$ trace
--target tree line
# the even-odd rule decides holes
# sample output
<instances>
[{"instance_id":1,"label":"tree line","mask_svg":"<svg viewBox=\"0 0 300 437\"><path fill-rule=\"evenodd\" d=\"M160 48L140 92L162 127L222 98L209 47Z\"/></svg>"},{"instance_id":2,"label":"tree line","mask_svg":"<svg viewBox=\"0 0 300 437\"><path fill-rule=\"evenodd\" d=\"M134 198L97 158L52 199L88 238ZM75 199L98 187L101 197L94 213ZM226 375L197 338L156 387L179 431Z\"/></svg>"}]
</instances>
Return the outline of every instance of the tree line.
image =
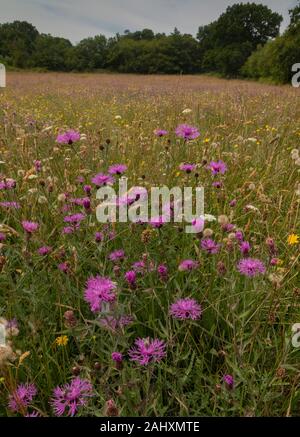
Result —
<instances>
[{"instance_id":1,"label":"tree line","mask_svg":"<svg viewBox=\"0 0 300 437\"><path fill-rule=\"evenodd\" d=\"M204 26L200 26L196 37L179 31L176 27L171 34L155 33L149 28L133 32L127 30L110 38L100 35L83 39L77 44L73 44L67 39L41 33L30 23L23 21L0 24L0 62L15 68L36 68L54 71L85 71L104 70L128 73L155 74L155 73L172 74L214 73L227 77L247 76L255 78L266 77L283 82L290 80L292 64L300 61L300 0L299 5L290 11L290 25L283 35L279 35L282 16L261 4L249 3L245 4L239 3L229 7L216 21Z\"/></svg>"}]
</instances>

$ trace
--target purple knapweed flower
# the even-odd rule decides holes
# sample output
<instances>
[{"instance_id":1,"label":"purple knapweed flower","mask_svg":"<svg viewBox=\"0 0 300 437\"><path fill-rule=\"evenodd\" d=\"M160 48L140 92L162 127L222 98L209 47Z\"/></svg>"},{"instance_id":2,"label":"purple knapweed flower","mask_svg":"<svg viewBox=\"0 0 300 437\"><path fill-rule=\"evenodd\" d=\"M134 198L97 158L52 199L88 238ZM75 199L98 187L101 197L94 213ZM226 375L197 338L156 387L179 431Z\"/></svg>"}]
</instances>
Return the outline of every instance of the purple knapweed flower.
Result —
<instances>
[{"instance_id":1,"label":"purple knapweed flower","mask_svg":"<svg viewBox=\"0 0 300 437\"><path fill-rule=\"evenodd\" d=\"M40 413L36 411L32 411L32 412L26 414L25 417L41 417L41 414Z\"/></svg>"},{"instance_id":2,"label":"purple knapweed flower","mask_svg":"<svg viewBox=\"0 0 300 437\"><path fill-rule=\"evenodd\" d=\"M244 256L248 255L251 249L251 246L249 242L245 241L244 241L240 243L240 250L243 256L244 254Z\"/></svg>"},{"instance_id":3,"label":"purple knapweed flower","mask_svg":"<svg viewBox=\"0 0 300 437\"><path fill-rule=\"evenodd\" d=\"M121 261L125 258L125 254L124 250L120 249L118 250L116 250L109 254L109 260L113 262L117 262Z\"/></svg>"},{"instance_id":4,"label":"purple knapweed flower","mask_svg":"<svg viewBox=\"0 0 300 437\"><path fill-rule=\"evenodd\" d=\"M92 190L92 186L90 185L84 185L83 189L88 196L90 195Z\"/></svg>"},{"instance_id":5,"label":"purple knapweed flower","mask_svg":"<svg viewBox=\"0 0 300 437\"><path fill-rule=\"evenodd\" d=\"M72 129L70 130L69 130L64 133L58 135L56 139L56 142L60 144L67 144L71 145L75 142L80 140L81 136L79 132Z\"/></svg>"},{"instance_id":6,"label":"purple knapweed flower","mask_svg":"<svg viewBox=\"0 0 300 437\"><path fill-rule=\"evenodd\" d=\"M61 272L65 273L68 273L70 269L70 267L68 263L66 262L62 262L64 263L60 263L58 266L58 268Z\"/></svg>"},{"instance_id":7,"label":"purple knapweed flower","mask_svg":"<svg viewBox=\"0 0 300 437\"><path fill-rule=\"evenodd\" d=\"M95 235L95 240L96 242L100 242L103 241L104 237L103 233L101 232L96 232Z\"/></svg>"},{"instance_id":8,"label":"purple knapweed flower","mask_svg":"<svg viewBox=\"0 0 300 437\"><path fill-rule=\"evenodd\" d=\"M86 405L87 399L93 396L93 391L91 383L87 380L76 377L68 384L61 386L57 386L53 391L53 396L51 400L52 405L56 416L61 416L65 413L69 416L74 416L78 412L79 408Z\"/></svg>"},{"instance_id":9,"label":"purple knapweed flower","mask_svg":"<svg viewBox=\"0 0 300 437\"><path fill-rule=\"evenodd\" d=\"M140 273L144 273L145 269L146 269L146 265L144 261L143 260L137 261L132 264L133 271L134 269L135 271Z\"/></svg>"},{"instance_id":10,"label":"purple knapweed flower","mask_svg":"<svg viewBox=\"0 0 300 437\"><path fill-rule=\"evenodd\" d=\"M119 363L123 361L123 354L119 352L113 352L111 355L113 361L116 361L114 362Z\"/></svg>"},{"instance_id":11,"label":"purple knapweed flower","mask_svg":"<svg viewBox=\"0 0 300 437\"><path fill-rule=\"evenodd\" d=\"M94 184L98 187L109 185L112 185L115 181L115 180L111 175L107 175L102 173L98 173L100 174L95 175L91 180L93 184Z\"/></svg>"},{"instance_id":12,"label":"purple knapweed flower","mask_svg":"<svg viewBox=\"0 0 300 437\"><path fill-rule=\"evenodd\" d=\"M194 299L187 298L183 298L178 300L170 306L170 308L169 312L171 316L177 319L182 319L180 320L188 319L197 320L201 318L202 312L202 308L200 304Z\"/></svg>"},{"instance_id":13,"label":"purple knapweed flower","mask_svg":"<svg viewBox=\"0 0 300 437\"><path fill-rule=\"evenodd\" d=\"M127 271L124 276L126 281L127 281L130 286L133 287L136 285L136 276L137 276L135 271L133 270L129 270L131 271Z\"/></svg>"},{"instance_id":14,"label":"purple knapweed flower","mask_svg":"<svg viewBox=\"0 0 300 437\"><path fill-rule=\"evenodd\" d=\"M163 129L156 129L154 132L154 134L158 137L162 137L168 135L168 131Z\"/></svg>"},{"instance_id":15,"label":"purple knapweed flower","mask_svg":"<svg viewBox=\"0 0 300 437\"><path fill-rule=\"evenodd\" d=\"M76 214L69 215L64 217L64 222L68 223L75 224L75 225L80 223L86 216L84 214L80 213L76 213Z\"/></svg>"},{"instance_id":16,"label":"purple knapweed flower","mask_svg":"<svg viewBox=\"0 0 300 437\"><path fill-rule=\"evenodd\" d=\"M86 199L90 199L87 197L85 198L70 198L69 197L68 202L77 206L83 206L84 200ZM71 209L69 208L65 209L67 210Z\"/></svg>"},{"instance_id":17,"label":"purple knapweed flower","mask_svg":"<svg viewBox=\"0 0 300 437\"><path fill-rule=\"evenodd\" d=\"M108 172L111 175L120 175L127 171L127 166L123 164L116 164L109 167Z\"/></svg>"},{"instance_id":18,"label":"purple knapweed flower","mask_svg":"<svg viewBox=\"0 0 300 437\"><path fill-rule=\"evenodd\" d=\"M0 190L8 190L12 189L16 187L16 182L15 180L11 178L6 178L8 179L1 180L0 183Z\"/></svg>"},{"instance_id":19,"label":"purple knapweed flower","mask_svg":"<svg viewBox=\"0 0 300 437\"><path fill-rule=\"evenodd\" d=\"M72 234L75 232L78 227L71 226L67 226L63 228L62 233L63 234L67 235Z\"/></svg>"},{"instance_id":20,"label":"purple knapweed flower","mask_svg":"<svg viewBox=\"0 0 300 437\"><path fill-rule=\"evenodd\" d=\"M168 215L162 215L160 216L154 217L149 220L149 224L154 228L158 229L162 227L163 225L164 224L168 222L169 220L167 216Z\"/></svg>"},{"instance_id":21,"label":"purple knapweed flower","mask_svg":"<svg viewBox=\"0 0 300 437\"><path fill-rule=\"evenodd\" d=\"M190 271L198 268L199 266L199 262L193 260L187 259L185 260L183 260L179 265L178 270L181 271Z\"/></svg>"},{"instance_id":22,"label":"purple knapweed flower","mask_svg":"<svg viewBox=\"0 0 300 437\"><path fill-rule=\"evenodd\" d=\"M234 384L234 379L232 375L228 374L227 374L223 376L223 381L226 385L227 388L231 390L232 388L233 390Z\"/></svg>"},{"instance_id":23,"label":"purple knapweed flower","mask_svg":"<svg viewBox=\"0 0 300 437\"><path fill-rule=\"evenodd\" d=\"M237 270L242 274L249 277L253 277L265 273L266 269L263 263L258 259L250 258L247 258L240 260L237 267Z\"/></svg>"},{"instance_id":24,"label":"purple knapweed flower","mask_svg":"<svg viewBox=\"0 0 300 437\"><path fill-rule=\"evenodd\" d=\"M224 223L226 224L222 224L222 227L221 225L223 231L228 233L233 231L235 229L235 225L231 223Z\"/></svg>"},{"instance_id":25,"label":"purple knapweed flower","mask_svg":"<svg viewBox=\"0 0 300 437\"><path fill-rule=\"evenodd\" d=\"M208 169L210 169L213 175L222 174L223 174L227 171L227 167L225 163L223 161L219 160L220 161L211 161L208 167Z\"/></svg>"},{"instance_id":26,"label":"purple knapweed flower","mask_svg":"<svg viewBox=\"0 0 300 437\"><path fill-rule=\"evenodd\" d=\"M220 248L220 244L218 244L213 240L209 238L206 238L201 240L201 248L205 251L210 254L216 254L219 252Z\"/></svg>"},{"instance_id":27,"label":"purple knapweed flower","mask_svg":"<svg viewBox=\"0 0 300 437\"><path fill-rule=\"evenodd\" d=\"M153 340L148 337L143 339L141 338L136 339L134 345L128 352L128 354L131 360L145 366L151 363L159 362L165 357L166 353L166 346L164 341L157 339L153 339Z\"/></svg>"},{"instance_id":28,"label":"purple knapweed flower","mask_svg":"<svg viewBox=\"0 0 300 437\"><path fill-rule=\"evenodd\" d=\"M50 253L52 249L50 246L43 246L38 249L38 254L44 256Z\"/></svg>"},{"instance_id":29,"label":"purple knapweed flower","mask_svg":"<svg viewBox=\"0 0 300 437\"><path fill-rule=\"evenodd\" d=\"M0 206L4 208L11 209L20 209L21 207L20 203L12 201L13 202L7 201L2 201L4 202L0 202Z\"/></svg>"},{"instance_id":30,"label":"purple knapweed flower","mask_svg":"<svg viewBox=\"0 0 300 437\"><path fill-rule=\"evenodd\" d=\"M99 276L94 277L90 277L87 282L86 287L84 294L84 300L90 304L90 308L92 312L96 312L101 311L102 303L105 302L114 302L116 298L116 294L115 292L116 288L116 284L108 278L103 277Z\"/></svg>"},{"instance_id":31,"label":"purple knapweed flower","mask_svg":"<svg viewBox=\"0 0 300 437\"><path fill-rule=\"evenodd\" d=\"M39 229L39 224L35 222L27 221L22 221L22 226L25 231L29 234L31 234Z\"/></svg>"},{"instance_id":32,"label":"purple knapweed flower","mask_svg":"<svg viewBox=\"0 0 300 437\"><path fill-rule=\"evenodd\" d=\"M42 169L42 162L40 160L36 160L32 163L34 163L35 170L36 172L40 172Z\"/></svg>"},{"instance_id":33,"label":"purple knapweed flower","mask_svg":"<svg viewBox=\"0 0 300 437\"><path fill-rule=\"evenodd\" d=\"M157 271L159 275L160 279L164 280L165 281L167 279L168 275L168 269L166 265L162 264L157 267Z\"/></svg>"},{"instance_id":34,"label":"purple knapweed flower","mask_svg":"<svg viewBox=\"0 0 300 437\"><path fill-rule=\"evenodd\" d=\"M200 135L199 130L195 127L185 124L181 124L176 128L175 132L177 136L186 140L190 140L198 138Z\"/></svg>"},{"instance_id":35,"label":"purple knapweed flower","mask_svg":"<svg viewBox=\"0 0 300 437\"><path fill-rule=\"evenodd\" d=\"M34 397L37 393L37 389L35 385L34 384L24 383L26 384L22 384L18 385L17 389L12 392L9 396L8 407L11 411L18 412L19 412L27 408L28 406L32 401Z\"/></svg>"},{"instance_id":36,"label":"purple knapweed flower","mask_svg":"<svg viewBox=\"0 0 300 437\"><path fill-rule=\"evenodd\" d=\"M235 237L237 241L241 243L241 241L242 243L244 239L244 235L242 231L238 231L235 233Z\"/></svg>"},{"instance_id":37,"label":"purple knapweed flower","mask_svg":"<svg viewBox=\"0 0 300 437\"><path fill-rule=\"evenodd\" d=\"M183 171L184 171L189 174L190 173L196 169L196 165L195 164L191 164L185 163L187 164L181 164L179 167L180 170Z\"/></svg>"},{"instance_id":38,"label":"purple knapweed flower","mask_svg":"<svg viewBox=\"0 0 300 437\"><path fill-rule=\"evenodd\" d=\"M91 202L89 198L88 197L83 199L83 204L82 202L84 209L88 212L90 212L91 208Z\"/></svg>"}]
</instances>

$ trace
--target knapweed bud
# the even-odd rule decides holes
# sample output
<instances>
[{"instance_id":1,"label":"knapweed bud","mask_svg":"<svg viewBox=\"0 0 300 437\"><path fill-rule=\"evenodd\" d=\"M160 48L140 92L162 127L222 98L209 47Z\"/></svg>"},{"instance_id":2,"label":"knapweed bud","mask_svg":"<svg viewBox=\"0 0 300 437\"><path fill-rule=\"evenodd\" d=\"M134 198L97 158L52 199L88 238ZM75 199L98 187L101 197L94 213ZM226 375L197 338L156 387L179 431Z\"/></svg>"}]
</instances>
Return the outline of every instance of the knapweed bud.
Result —
<instances>
[{"instance_id":1,"label":"knapweed bud","mask_svg":"<svg viewBox=\"0 0 300 437\"><path fill-rule=\"evenodd\" d=\"M239 231L236 231L235 236L236 240L241 243L243 241L244 237L244 235L242 231L241 230L237 230Z\"/></svg>"},{"instance_id":2,"label":"knapweed bud","mask_svg":"<svg viewBox=\"0 0 300 437\"><path fill-rule=\"evenodd\" d=\"M95 362L94 365L94 369L95 371L99 371L101 368L101 364L99 362Z\"/></svg>"},{"instance_id":3,"label":"knapweed bud","mask_svg":"<svg viewBox=\"0 0 300 437\"><path fill-rule=\"evenodd\" d=\"M119 265L114 265L113 270L114 273L116 277L120 276L120 273L121 269Z\"/></svg>"},{"instance_id":4,"label":"knapweed bud","mask_svg":"<svg viewBox=\"0 0 300 437\"><path fill-rule=\"evenodd\" d=\"M119 416L119 411L114 401L115 400L109 399L105 404L104 412L104 416L111 417L115 417Z\"/></svg>"},{"instance_id":5,"label":"knapweed bud","mask_svg":"<svg viewBox=\"0 0 300 437\"><path fill-rule=\"evenodd\" d=\"M75 365L72 369L72 373L74 376L78 376L79 375L81 370L80 371L80 367L76 366Z\"/></svg>"},{"instance_id":6,"label":"knapweed bud","mask_svg":"<svg viewBox=\"0 0 300 437\"><path fill-rule=\"evenodd\" d=\"M124 276L125 278L125 279L131 288L135 288L136 284L136 272L133 270L129 270L131 271L127 271Z\"/></svg>"},{"instance_id":7,"label":"knapweed bud","mask_svg":"<svg viewBox=\"0 0 300 437\"><path fill-rule=\"evenodd\" d=\"M250 243L246 241L244 241L240 243L240 250L243 256L244 254L244 256L248 255L251 249Z\"/></svg>"},{"instance_id":8,"label":"knapweed bud","mask_svg":"<svg viewBox=\"0 0 300 437\"><path fill-rule=\"evenodd\" d=\"M83 190L84 188L85 193L89 196L90 196L92 188L90 185L84 185Z\"/></svg>"},{"instance_id":9,"label":"knapweed bud","mask_svg":"<svg viewBox=\"0 0 300 437\"><path fill-rule=\"evenodd\" d=\"M162 264L157 267L157 271L161 280L167 280L168 274L168 270L167 266L166 266Z\"/></svg>"},{"instance_id":10,"label":"knapweed bud","mask_svg":"<svg viewBox=\"0 0 300 437\"><path fill-rule=\"evenodd\" d=\"M217 265L217 268L218 274L222 276L225 275L227 270L225 264L223 263L225 262L219 261Z\"/></svg>"},{"instance_id":11,"label":"knapweed bud","mask_svg":"<svg viewBox=\"0 0 300 437\"><path fill-rule=\"evenodd\" d=\"M73 328L77 325L77 321L73 311L71 310L67 310L64 314L64 322L66 327L69 328Z\"/></svg>"},{"instance_id":12,"label":"knapweed bud","mask_svg":"<svg viewBox=\"0 0 300 437\"><path fill-rule=\"evenodd\" d=\"M232 375L227 374L223 376L223 382L224 382L226 387L228 390L232 390L234 387L234 379Z\"/></svg>"},{"instance_id":13,"label":"knapweed bud","mask_svg":"<svg viewBox=\"0 0 300 437\"><path fill-rule=\"evenodd\" d=\"M85 209L86 210L90 210L91 206L91 203L89 198L85 198L83 201L83 206Z\"/></svg>"},{"instance_id":14,"label":"knapweed bud","mask_svg":"<svg viewBox=\"0 0 300 437\"><path fill-rule=\"evenodd\" d=\"M104 238L104 236L102 232L96 232L95 235L95 240L97 243L101 242Z\"/></svg>"},{"instance_id":15,"label":"knapweed bud","mask_svg":"<svg viewBox=\"0 0 300 437\"><path fill-rule=\"evenodd\" d=\"M268 237L266 240L266 244L269 250L269 253L272 255L276 255L277 253L277 249L275 243L275 242L272 238Z\"/></svg>"},{"instance_id":16,"label":"knapweed bud","mask_svg":"<svg viewBox=\"0 0 300 437\"><path fill-rule=\"evenodd\" d=\"M121 363L123 361L123 357L122 353L118 352L113 352L111 356L113 361L115 361L117 363Z\"/></svg>"},{"instance_id":17,"label":"knapweed bud","mask_svg":"<svg viewBox=\"0 0 300 437\"><path fill-rule=\"evenodd\" d=\"M1 272L3 268L6 263L6 257L4 256L0 256L0 272Z\"/></svg>"}]
</instances>

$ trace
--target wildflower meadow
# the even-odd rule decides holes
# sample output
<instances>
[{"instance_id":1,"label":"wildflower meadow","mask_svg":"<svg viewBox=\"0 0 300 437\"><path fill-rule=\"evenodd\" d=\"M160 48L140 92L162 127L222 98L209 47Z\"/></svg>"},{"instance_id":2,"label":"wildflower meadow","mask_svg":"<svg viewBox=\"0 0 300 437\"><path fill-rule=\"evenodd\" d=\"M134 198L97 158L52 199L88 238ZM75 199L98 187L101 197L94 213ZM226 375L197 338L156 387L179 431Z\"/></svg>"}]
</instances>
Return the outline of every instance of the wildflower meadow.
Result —
<instances>
[{"instance_id":1,"label":"wildflower meadow","mask_svg":"<svg viewBox=\"0 0 300 437\"><path fill-rule=\"evenodd\" d=\"M0 91L0 416L18 417L91 416L300 416L300 324L300 291L299 268L300 226L300 112L298 88L199 76L144 76L109 74L37 73L8 72L7 86ZM128 187L141 187L149 191L153 187L204 187L204 213L193 220L194 233L185 232L185 223L172 222L173 203L170 198L169 211L149 220L99 223L96 213L99 202L96 191L104 187L116 188L122 177L128 178ZM141 200L138 194L115 199L133 207Z\"/></svg>"}]
</instances>

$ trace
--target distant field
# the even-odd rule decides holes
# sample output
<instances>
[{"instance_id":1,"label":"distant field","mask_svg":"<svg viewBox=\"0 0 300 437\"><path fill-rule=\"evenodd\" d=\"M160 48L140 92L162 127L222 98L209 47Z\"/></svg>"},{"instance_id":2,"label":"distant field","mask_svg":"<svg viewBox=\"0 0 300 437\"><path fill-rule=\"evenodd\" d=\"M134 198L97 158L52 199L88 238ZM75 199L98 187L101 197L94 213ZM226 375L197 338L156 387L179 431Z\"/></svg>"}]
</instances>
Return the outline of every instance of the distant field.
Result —
<instances>
[{"instance_id":1,"label":"distant field","mask_svg":"<svg viewBox=\"0 0 300 437\"><path fill-rule=\"evenodd\" d=\"M292 326L300 321L299 237L300 233L300 117L299 90L237 80L233 81L201 76L143 76L104 74L8 73L7 88L0 90L0 327L6 338L0 338L0 416L40 415L45 416L76 414L80 416L300 416L300 341L292 344ZM96 220L96 174L107 175L112 164L125 164L129 186L205 186L205 214L210 214L198 234L187 234L177 223L149 224L118 223L105 225ZM197 128L199 132L194 139L182 138L174 129L183 124ZM63 135L71 129L78 135L66 145ZM179 167L183 163L193 164L190 173ZM112 174L110 182L116 184L119 174ZM157 135L156 129L167 131L161 136ZM92 308L91 299L100 305Z\"/></svg>"},{"instance_id":2,"label":"distant field","mask_svg":"<svg viewBox=\"0 0 300 437\"><path fill-rule=\"evenodd\" d=\"M104 74L74 73L52 73L8 72L7 76L8 87L16 87L20 90L26 88L31 88L33 84L37 92L41 86L43 91L45 86L49 87L53 86L57 89L62 88L67 89L70 87L83 88L96 87L97 91L106 88L114 92L125 89L141 90L142 92L159 91L167 92L192 91L222 91L237 89L241 91L252 93L261 93L264 89L276 91L278 93L289 90L291 96L295 96L299 93L289 86L274 86L261 84L254 81L220 79L208 76L198 75L145 75L102 73Z\"/></svg>"}]
</instances>

